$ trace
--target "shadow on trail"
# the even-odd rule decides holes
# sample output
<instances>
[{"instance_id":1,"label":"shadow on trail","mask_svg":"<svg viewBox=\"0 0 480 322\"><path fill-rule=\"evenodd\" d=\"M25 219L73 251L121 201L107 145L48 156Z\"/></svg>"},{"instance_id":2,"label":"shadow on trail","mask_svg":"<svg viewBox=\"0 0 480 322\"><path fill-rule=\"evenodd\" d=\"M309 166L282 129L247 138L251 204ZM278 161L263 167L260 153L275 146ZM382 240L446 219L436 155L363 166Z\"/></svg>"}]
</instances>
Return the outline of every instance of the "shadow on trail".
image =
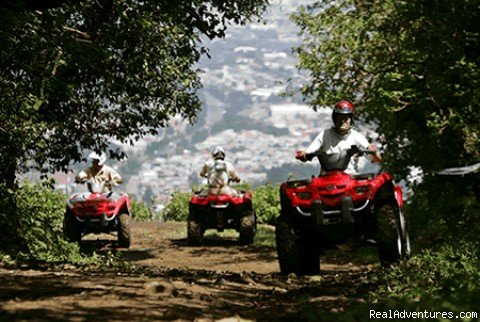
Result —
<instances>
[{"instance_id":1,"label":"shadow on trail","mask_svg":"<svg viewBox=\"0 0 480 322\"><path fill-rule=\"evenodd\" d=\"M229 238L224 238L216 236L208 236L204 237L203 242L201 246L189 246L186 238L176 239L172 239L170 240L171 244L181 247L190 247L194 248L201 247L236 247L241 246L241 245L238 240L239 239Z\"/></svg>"},{"instance_id":2,"label":"shadow on trail","mask_svg":"<svg viewBox=\"0 0 480 322\"><path fill-rule=\"evenodd\" d=\"M364 246L360 247L356 247L346 250L335 249L333 250L328 250L325 254L321 256L321 261L325 261L332 264L339 265L362 266L375 264L379 263L378 250L376 247L368 246Z\"/></svg>"},{"instance_id":3,"label":"shadow on trail","mask_svg":"<svg viewBox=\"0 0 480 322\"><path fill-rule=\"evenodd\" d=\"M368 272L350 272L334 273L318 278L288 276L277 274L238 273L184 269L163 269L157 271L117 275L113 272L92 273L75 271L65 272L44 272L39 276L29 276L28 271L18 275L4 270L0 275L0 307L9 309L2 310L1 320L16 321L32 320L39 321L80 321L95 320L124 321L193 320L202 318L212 320L236 316L246 319L275 321L330 320L331 314L343 311L364 301L372 285L369 281ZM175 292L164 293L159 289L151 290L147 286L151 282L166 282L173 283Z\"/></svg>"},{"instance_id":4,"label":"shadow on trail","mask_svg":"<svg viewBox=\"0 0 480 322\"><path fill-rule=\"evenodd\" d=\"M139 261L156 258L156 256L153 249L132 250L130 250L124 249L126 250L122 250L122 254L121 256L122 260L128 261L131 262Z\"/></svg>"},{"instance_id":5,"label":"shadow on trail","mask_svg":"<svg viewBox=\"0 0 480 322\"><path fill-rule=\"evenodd\" d=\"M103 240L97 239L99 240L82 240L79 244L81 251L85 253L91 253L95 252L111 250L116 248L116 241L103 239Z\"/></svg>"},{"instance_id":6,"label":"shadow on trail","mask_svg":"<svg viewBox=\"0 0 480 322\"><path fill-rule=\"evenodd\" d=\"M90 255L97 254L104 255L109 252L113 252L120 251L122 260L132 262L155 258L154 249L131 249L119 247L117 240L105 239L97 239L95 240L83 240L79 243L80 249L83 254Z\"/></svg>"},{"instance_id":7,"label":"shadow on trail","mask_svg":"<svg viewBox=\"0 0 480 322\"><path fill-rule=\"evenodd\" d=\"M0 279L2 286L0 290L0 302L12 299L16 301L33 301L44 298L63 296L67 296L75 294L79 294L86 290L84 287L77 287L67 286L67 283L63 280L51 278L46 278L43 276L31 276L27 277L23 276L7 275L2 275Z\"/></svg>"},{"instance_id":8,"label":"shadow on trail","mask_svg":"<svg viewBox=\"0 0 480 322\"><path fill-rule=\"evenodd\" d=\"M192 256L209 256L224 255L224 259L218 263L221 264L229 264L237 262L238 258L234 255L239 254L247 255L246 260L253 261L260 261L271 262L277 260L276 253L274 247L269 246L247 245L241 245L238 239L230 237L221 237L214 235L205 237L202 246L188 246L186 238L170 240L171 244L189 249Z\"/></svg>"}]
</instances>

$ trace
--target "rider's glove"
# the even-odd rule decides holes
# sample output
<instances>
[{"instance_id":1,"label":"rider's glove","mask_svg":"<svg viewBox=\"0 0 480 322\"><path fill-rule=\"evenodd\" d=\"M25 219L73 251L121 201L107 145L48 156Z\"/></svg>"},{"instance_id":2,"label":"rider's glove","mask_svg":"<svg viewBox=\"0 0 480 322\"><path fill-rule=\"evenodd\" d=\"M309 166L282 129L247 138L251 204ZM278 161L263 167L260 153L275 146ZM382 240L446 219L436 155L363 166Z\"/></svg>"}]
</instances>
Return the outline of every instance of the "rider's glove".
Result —
<instances>
[{"instance_id":1,"label":"rider's glove","mask_svg":"<svg viewBox=\"0 0 480 322\"><path fill-rule=\"evenodd\" d=\"M308 160L307 156L306 151L302 150L298 150L296 153L296 154L295 158L303 162L309 161Z\"/></svg>"},{"instance_id":2,"label":"rider's glove","mask_svg":"<svg viewBox=\"0 0 480 322\"><path fill-rule=\"evenodd\" d=\"M375 163L381 162L382 159L377 147L375 144L371 144L368 148L369 151L372 151L371 158L372 158L372 162L377 162Z\"/></svg>"}]
</instances>

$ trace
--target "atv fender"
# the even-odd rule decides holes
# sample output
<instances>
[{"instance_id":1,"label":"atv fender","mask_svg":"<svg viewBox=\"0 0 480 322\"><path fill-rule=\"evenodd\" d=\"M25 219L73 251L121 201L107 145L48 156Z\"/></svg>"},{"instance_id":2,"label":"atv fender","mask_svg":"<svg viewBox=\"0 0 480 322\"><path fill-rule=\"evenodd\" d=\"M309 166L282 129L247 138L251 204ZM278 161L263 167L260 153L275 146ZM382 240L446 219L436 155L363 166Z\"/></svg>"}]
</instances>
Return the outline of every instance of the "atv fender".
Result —
<instances>
[{"instance_id":1,"label":"atv fender","mask_svg":"<svg viewBox=\"0 0 480 322\"><path fill-rule=\"evenodd\" d=\"M121 198L125 199L119 204L117 206L115 210L115 213L116 215L124 213L129 215L130 217L131 215L131 202L129 197L127 197L129 196L125 194L120 197Z\"/></svg>"}]
</instances>

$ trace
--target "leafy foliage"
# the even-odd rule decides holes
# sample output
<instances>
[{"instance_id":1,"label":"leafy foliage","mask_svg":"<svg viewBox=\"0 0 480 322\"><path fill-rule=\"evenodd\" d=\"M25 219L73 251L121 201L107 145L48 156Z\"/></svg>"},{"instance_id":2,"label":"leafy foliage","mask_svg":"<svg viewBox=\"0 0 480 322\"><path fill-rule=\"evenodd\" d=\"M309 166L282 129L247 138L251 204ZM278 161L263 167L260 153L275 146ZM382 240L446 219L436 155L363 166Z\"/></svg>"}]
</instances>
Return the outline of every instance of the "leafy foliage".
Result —
<instances>
[{"instance_id":1,"label":"leafy foliage","mask_svg":"<svg viewBox=\"0 0 480 322\"><path fill-rule=\"evenodd\" d=\"M171 201L167 204L161 215L164 220L181 221L186 221L188 217L189 211L189 202L191 197L191 193L187 192L176 191L173 192Z\"/></svg>"},{"instance_id":2,"label":"leafy foliage","mask_svg":"<svg viewBox=\"0 0 480 322\"><path fill-rule=\"evenodd\" d=\"M459 240L478 240L477 236L480 229L480 204L476 202L467 178L448 178L437 176L430 176L425 179L425 184L417 188L415 193L415 197L406 207L406 212L409 217L409 221L411 233L422 247L431 247L443 243L456 242Z\"/></svg>"},{"instance_id":3,"label":"leafy foliage","mask_svg":"<svg viewBox=\"0 0 480 322\"><path fill-rule=\"evenodd\" d=\"M85 264L114 264L119 259L113 254L100 255L94 252L86 253L80 249L78 244L66 242L63 238L62 229L63 218L65 211L65 196L52 190L49 183L43 184L38 183L33 185L27 182L14 191L0 190L0 227L2 227L2 234L0 234L0 257L11 258L15 260L43 262ZM9 199L13 199L16 208L7 208L6 205L12 205Z\"/></svg>"},{"instance_id":4,"label":"leafy foliage","mask_svg":"<svg viewBox=\"0 0 480 322\"><path fill-rule=\"evenodd\" d=\"M147 221L151 220L153 216L151 207L149 207L146 203L141 200L138 200L132 199L131 211L132 215L132 219L136 221Z\"/></svg>"},{"instance_id":5,"label":"leafy foliage","mask_svg":"<svg viewBox=\"0 0 480 322\"><path fill-rule=\"evenodd\" d=\"M280 204L278 187L273 185L269 183L265 183L267 184L258 187L254 190L253 195L253 202L257 215L257 219L259 223L263 223L273 225L275 221L276 217L278 217Z\"/></svg>"},{"instance_id":6,"label":"leafy foliage","mask_svg":"<svg viewBox=\"0 0 480 322\"><path fill-rule=\"evenodd\" d=\"M362 118L377 125L383 147L384 167L401 176L407 176L410 166L419 166L426 175L422 183L414 188L415 195L406 208L417 255L403 265L378 275L379 290L373 292L373 297L379 307L417 309L433 308L442 309L465 306L472 308L479 289L475 285L479 272L475 264L478 260L478 221L479 205L472 193L472 187L478 191L478 180L473 177L448 180L433 174L441 168L470 164L480 161L479 146L480 114L477 108L480 96L480 25L473 23L480 13L474 1L370 1L365 3L353 0L343 0L327 3L321 2L303 7L292 17L302 29L303 43L297 49L300 59L299 67L312 76L302 89L305 99L310 101L314 107L330 106L339 99L355 100Z\"/></svg>"},{"instance_id":7,"label":"leafy foliage","mask_svg":"<svg viewBox=\"0 0 480 322\"><path fill-rule=\"evenodd\" d=\"M480 142L479 134L480 114L477 108L480 96L480 26L474 22L480 14L474 1L414 1L372 1L365 3L352 0L343 0L326 4L322 2L301 9L293 18L301 28L304 41L297 51L300 57L299 67L309 72L312 79L301 89L306 99L310 100L313 106L330 106L340 98L356 100L360 111L367 120L375 121L386 149L384 157L387 166L399 173L407 173L408 166L420 166L427 172L450 166L473 163L480 160L478 146Z\"/></svg>"},{"instance_id":8,"label":"leafy foliage","mask_svg":"<svg viewBox=\"0 0 480 322\"><path fill-rule=\"evenodd\" d=\"M158 128L166 126L170 118L177 114L192 121L200 109L200 102L195 91L201 86L195 65L201 56L208 53L206 48L199 46L202 35L212 38L223 37L228 23L242 24L259 15L266 4L266 0L235 1L134 1L86 0L75 3L65 1L48 10L40 11L22 10L22 2L2 4L0 8L0 41L2 45L0 52L0 125L0 180L12 186L17 172L33 166L43 171L67 169L71 161L81 161L83 149L106 151L112 139L125 143L131 142L148 134L156 134ZM121 150L109 150L112 157L124 155Z\"/></svg>"},{"instance_id":9,"label":"leafy foliage","mask_svg":"<svg viewBox=\"0 0 480 322\"><path fill-rule=\"evenodd\" d=\"M478 285L478 280L480 273L478 266L479 255L478 248L478 242L470 242L460 241L439 246L432 250L428 250L416 256L401 265L372 276L372 283L377 286L370 294L370 300L369 309L384 310L401 308L411 312L437 311L452 312L456 315L460 312L475 312L478 307L478 296L480 292Z\"/></svg>"},{"instance_id":10,"label":"leafy foliage","mask_svg":"<svg viewBox=\"0 0 480 322\"><path fill-rule=\"evenodd\" d=\"M457 293L456 304L460 304L465 295L479 292L478 281L480 271L478 267L479 253L477 243L464 241L450 244L444 244L435 250L428 250L410 260L403 265L390 270L383 276L384 280L384 286L376 293L380 298L386 295L412 300L419 299L426 295L440 296L446 293Z\"/></svg>"}]
</instances>

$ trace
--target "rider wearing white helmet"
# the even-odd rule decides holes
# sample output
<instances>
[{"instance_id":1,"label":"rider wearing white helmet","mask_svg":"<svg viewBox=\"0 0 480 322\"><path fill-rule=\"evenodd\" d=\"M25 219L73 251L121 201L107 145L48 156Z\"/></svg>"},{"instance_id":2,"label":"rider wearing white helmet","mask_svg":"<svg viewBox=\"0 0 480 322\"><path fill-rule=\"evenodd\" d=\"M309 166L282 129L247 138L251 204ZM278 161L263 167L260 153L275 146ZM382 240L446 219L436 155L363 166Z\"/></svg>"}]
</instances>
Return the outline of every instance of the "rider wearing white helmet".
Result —
<instances>
[{"instance_id":1,"label":"rider wearing white helmet","mask_svg":"<svg viewBox=\"0 0 480 322\"><path fill-rule=\"evenodd\" d=\"M211 153L213 160L208 160L204 165L200 173L201 177L207 178L208 184L208 192L214 194L228 194L233 195L238 194L236 190L231 188L228 186L229 180L240 182L240 179L233 166L230 162L224 160L225 158L225 151L220 147L218 146L213 149Z\"/></svg>"},{"instance_id":2,"label":"rider wearing white helmet","mask_svg":"<svg viewBox=\"0 0 480 322\"><path fill-rule=\"evenodd\" d=\"M104 188L108 191L112 191L112 185L116 185L121 183L122 179L118 172L109 166L105 165L106 157L105 153L99 154L93 151L87 158L91 160L92 164L91 166L77 174L75 181L78 183L82 183L86 181L91 179L95 182L102 183L106 183Z\"/></svg>"}]
</instances>

